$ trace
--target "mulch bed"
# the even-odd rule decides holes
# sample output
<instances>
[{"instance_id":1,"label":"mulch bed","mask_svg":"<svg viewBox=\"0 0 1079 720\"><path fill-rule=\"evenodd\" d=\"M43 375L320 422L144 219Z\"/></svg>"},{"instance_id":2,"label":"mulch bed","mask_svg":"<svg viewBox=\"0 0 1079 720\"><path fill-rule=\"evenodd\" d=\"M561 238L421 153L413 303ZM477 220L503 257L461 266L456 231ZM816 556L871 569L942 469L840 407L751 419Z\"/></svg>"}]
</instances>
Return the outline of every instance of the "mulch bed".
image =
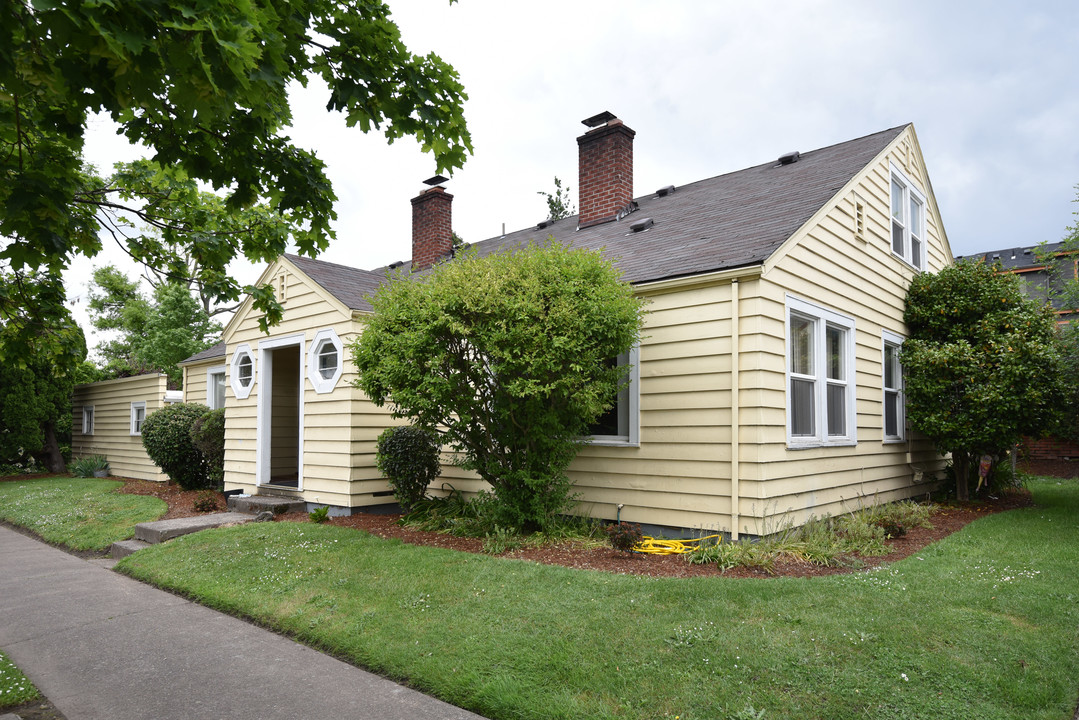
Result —
<instances>
[{"instance_id":1,"label":"mulch bed","mask_svg":"<svg viewBox=\"0 0 1079 720\"><path fill-rule=\"evenodd\" d=\"M901 560L986 515L1032 505L1029 491L1017 490L994 496L985 496L969 503L950 503L942 506L932 519L933 528L910 528L906 535L887 541L891 552L885 556L849 558L849 567L824 567L793 561L777 561L771 572L755 569L739 568L721 571L714 565L691 565L679 557L618 552L606 546L596 547L570 542L508 552L504 557L581 569L659 577L807 577L847 573ZM483 540L410 529L399 525L400 514L363 512L347 517L331 518L328 522L333 525L361 530L382 538L395 538L410 544L438 547L465 552L482 553ZM180 490L176 485L118 478L126 484L120 492L157 496L170 507L164 519L201 515L193 506L200 492ZM1032 474L1072 478L1079 477L1079 462L1045 461L1023 464L1021 469ZM309 522L306 513L292 513L276 517L276 521ZM219 510L225 510L224 497L218 493Z\"/></svg>"}]
</instances>

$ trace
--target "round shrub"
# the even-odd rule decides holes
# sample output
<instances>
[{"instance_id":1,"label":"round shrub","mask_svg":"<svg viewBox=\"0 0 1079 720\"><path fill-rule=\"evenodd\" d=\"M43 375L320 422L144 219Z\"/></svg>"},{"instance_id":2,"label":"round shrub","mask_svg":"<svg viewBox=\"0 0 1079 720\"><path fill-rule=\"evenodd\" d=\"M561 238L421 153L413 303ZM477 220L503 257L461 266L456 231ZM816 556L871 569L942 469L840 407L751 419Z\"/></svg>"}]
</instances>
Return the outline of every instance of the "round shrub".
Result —
<instances>
[{"instance_id":1,"label":"round shrub","mask_svg":"<svg viewBox=\"0 0 1079 720\"><path fill-rule=\"evenodd\" d=\"M142 426L142 442L151 460L161 468L171 480L185 490L199 489L209 487L211 483L204 458L191 439L191 428L197 419L208 412L209 407L196 403L179 403L166 406L148 415Z\"/></svg>"},{"instance_id":2,"label":"round shrub","mask_svg":"<svg viewBox=\"0 0 1079 720\"><path fill-rule=\"evenodd\" d=\"M202 455L205 461L210 482L214 487L222 487L224 480L225 428L225 412L223 408L207 412L195 420L190 429L191 440Z\"/></svg>"},{"instance_id":3,"label":"round shrub","mask_svg":"<svg viewBox=\"0 0 1079 720\"><path fill-rule=\"evenodd\" d=\"M424 498L427 486L440 475L439 451L440 447L436 433L416 426L397 426L386 429L378 438L376 462L379 470L388 478L396 499L404 511L408 512L413 506Z\"/></svg>"}]
</instances>

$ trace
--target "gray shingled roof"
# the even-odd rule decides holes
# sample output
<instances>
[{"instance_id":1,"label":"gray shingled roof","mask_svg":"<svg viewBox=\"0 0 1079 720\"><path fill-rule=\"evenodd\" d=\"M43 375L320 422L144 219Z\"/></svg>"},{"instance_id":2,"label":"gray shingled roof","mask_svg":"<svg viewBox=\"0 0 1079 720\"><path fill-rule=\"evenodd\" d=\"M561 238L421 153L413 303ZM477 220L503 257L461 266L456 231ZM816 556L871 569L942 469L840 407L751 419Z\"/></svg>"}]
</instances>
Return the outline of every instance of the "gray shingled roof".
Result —
<instances>
[{"instance_id":1,"label":"gray shingled roof","mask_svg":"<svg viewBox=\"0 0 1079 720\"><path fill-rule=\"evenodd\" d=\"M891 143L907 126L903 125L867 136L801 154L797 162L784 166L775 161L682 186L663 198L653 193L636 198L637 210L620 220L577 231L577 216L568 217L541 229L533 227L472 244L481 256L503 247L517 247L531 240L543 241L550 236L579 248L602 250L621 270L626 281L635 284L761 264ZM388 276L386 267L369 271L290 254L289 261L352 310L372 311L368 298ZM654 225L643 232L631 232L630 225L644 218L652 218ZM184 361L187 362L214 356L217 346Z\"/></svg>"},{"instance_id":2,"label":"gray shingled roof","mask_svg":"<svg viewBox=\"0 0 1079 720\"><path fill-rule=\"evenodd\" d=\"M1052 253L1058 250L1063 243L1047 243L1043 249L1040 245L1021 247L1009 248L964 256L956 256L956 260L972 261L983 260L989 264L1000 263L1003 269L1007 271L1017 270L1044 265L1044 261L1039 261L1037 255L1039 251L1046 253Z\"/></svg>"},{"instance_id":3,"label":"gray shingled roof","mask_svg":"<svg viewBox=\"0 0 1079 720\"><path fill-rule=\"evenodd\" d=\"M504 246L522 244L531 239L544 240L549 235L580 248L603 249L622 271L625 280L634 284L760 264L807 221L905 129L905 125L854 140L804 153L791 165L780 165L777 160L751 168L685 185L663 198L652 193L636 199L639 209L619 221L576 231L577 217L566 218L544 229L531 228L475 244L480 255ZM643 232L631 232L629 225L643 218L652 218L654 226Z\"/></svg>"},{"instance_id":4,"label":"gray shingled roof","mask_svg":"<svg viewBox=\"0 0 1079 720\"><path fill-rule=\"evenodd\" d=\"M188 363L203 360L219 357L224 357L226 353L226 345L224 341L221 341L216 344L180 362L180 364Z\"/></svg>"}]
</instances>

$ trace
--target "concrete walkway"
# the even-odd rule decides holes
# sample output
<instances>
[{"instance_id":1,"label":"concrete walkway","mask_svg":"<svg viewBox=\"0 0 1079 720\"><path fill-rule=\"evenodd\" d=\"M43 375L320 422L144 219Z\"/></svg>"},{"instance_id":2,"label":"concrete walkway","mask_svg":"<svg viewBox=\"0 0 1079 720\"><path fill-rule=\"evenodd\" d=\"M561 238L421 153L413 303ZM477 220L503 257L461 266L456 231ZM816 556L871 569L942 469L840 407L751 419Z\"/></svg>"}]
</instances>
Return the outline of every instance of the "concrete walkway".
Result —
<instances>
[{"instance_id":1,"label":"concrete walkway","mask_svg":"<svg viewBox=\"0 0 1079 720\"><path fill-rule=\"evenodd\" d=\"M318 718L480 720L477 716L361 670L275 634L114 573L99 562L82 560L0 525L0 647L69 720L194 720L198 719L259 720Z\"/></svg>"}]
</instances>

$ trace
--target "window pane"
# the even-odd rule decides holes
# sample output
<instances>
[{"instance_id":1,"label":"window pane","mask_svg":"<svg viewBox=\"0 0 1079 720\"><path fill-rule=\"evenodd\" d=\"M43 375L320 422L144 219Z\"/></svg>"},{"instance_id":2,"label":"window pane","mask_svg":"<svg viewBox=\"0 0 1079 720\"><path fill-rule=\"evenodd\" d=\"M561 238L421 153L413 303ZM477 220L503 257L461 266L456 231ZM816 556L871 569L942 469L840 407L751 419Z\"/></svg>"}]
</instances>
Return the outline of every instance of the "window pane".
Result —
<instances>
[{"instance_id":1,"label":"window pane","mask_svg":"<svg viewBox=\"0 0 1079 720\"><path fill-rule=\"evenodd\" d=\"M815 436L815 428L814 381L791 378L791 436Z\"/></svg>"},{"instance_id":2,"label":"window pane","mask_svg":"<svg viewBox=\"0 0 1079 720\"><path fill-rule=\"evenodd\" d=\"M328 379L332 378L336 371L338 366L337 353L336 347L330 342L326 342L320 350L318 356L318 367L321 378Z\"/></svg>"},{"instance_id":3,"label":"window pane","mask_svg":"<svg viewBox=\"0 0 1079 720\"><path fill-rule=\"evenodd\" d=\"M813 321L791 314L790 323L790 372L806 375L813 374L813 339L812 335Z\"/></svg>"},{"instance_id":4,"label":"window pane","mask_svg":"<svg viewBox=\"0 0 1079 720\"><path fill-rule=\"evenodd\" d=\"M603 413L589 428L589 434L593 436L613 436L629 438L629 388L628 384L615 395L613 406ZM622 353L616 358L607 359L606 367L623 367L629 364L629 353Z\"/></svg>"},{"instance_id":5,"label":"window pane","mask_svg":"<svg viewBox=\"0 0 1079 720\"><path fill-rule=\"evenodd\" d=\"M901 224L893 220L892 225L892 246L893 252L901 256L904 254L904 229Z\"/></svg>"},{"instance_id":6,"label":"window pane","mask_svg":"<svg viewBox=\"0 0 1079 720\"><path fill-rule=\"evenodd\" d=\"M898 393L894 391L886 391L885 396L884 419L884 433L886 437L898 437Z\"/></svg>"},{"instance_id":7,"label":"window pane","mask_svg":"<svg viewBox=\"0 0 1079 720\"><path fill-rule=\"evenodd\" d=\"M238 362L238 372L240 384L245 387L251 384L252 376L252 359L246 355Z\"/></svg>"},{"instance_id":8,"label":"window pane","mask_svg":"<svg viewBox=\"0 0 1079 720\"><path fill-rule=\"evenodd\" d=\"M211 389L210 396L212 409L219 409L225 407L225 377L224 373L215 373L211 375Z\"/></svg>"},{"instance_id":9,"label":"window pane","mask_svg":"<svg viewBox=\"0 0 1079 720\"><path fill-rule=\"evenodd\" d=\"M829 325L826 330L827 374L829 380L845 380L844 355L844 346L845 330Z\"/></svg>"},{"instance_id":10,"label":"window pane","mask_svg":"<svg viewBox=\"0 0 1079 720\"><path fill-rule=\"evenodd\" d=\"M922 253L921 240L917 237L912 235L911 240L911 256L909 259L912 264L919 268L923 267L922 258Z\"/></svg>"},{"instance_id":11,"label":"window pane","mask_svg":"<svg viewBox=\"0 0 1079 720\"><path fill-rule=\"evenodd\" d=\"M903 200L904 194L904 188L894 177L891 182L891 206L892 216L902 224L905 219L903 215L904 209L904 204Z\"/></svg>"},{"instance_id":12,"label":"window pane","mask_svg":"<svg viewBox=\"0 0 1079 720\"><path fill-rule=\"evenodd\" d=\"M890 389L896 389L898 377L898 346L889 343L885 345L884 354L884 387Z\"/></svg>"},{"instance_id":13,"label":"window pane","mask_svg":"<svg viewBox=\"0 0 1079 720\"><path fill-rule=\"evenodd\" d=\"M833 436L839 436L846 435L846 386L829 384L827 388L827 413L828 435Z\"/></svg>"},{"instance_id":14,"label":"window pane","mask_svg":"<svg viewBox=\"0 0 1079 720\"><path fill-rule=\"evenodd\" d=\"M923 219L922 204L913 196L911 196L910 203L910 208L909 225L911 233L915 235L921 236L922 232L922 223Z\"/></svg>"}]
</instances>

